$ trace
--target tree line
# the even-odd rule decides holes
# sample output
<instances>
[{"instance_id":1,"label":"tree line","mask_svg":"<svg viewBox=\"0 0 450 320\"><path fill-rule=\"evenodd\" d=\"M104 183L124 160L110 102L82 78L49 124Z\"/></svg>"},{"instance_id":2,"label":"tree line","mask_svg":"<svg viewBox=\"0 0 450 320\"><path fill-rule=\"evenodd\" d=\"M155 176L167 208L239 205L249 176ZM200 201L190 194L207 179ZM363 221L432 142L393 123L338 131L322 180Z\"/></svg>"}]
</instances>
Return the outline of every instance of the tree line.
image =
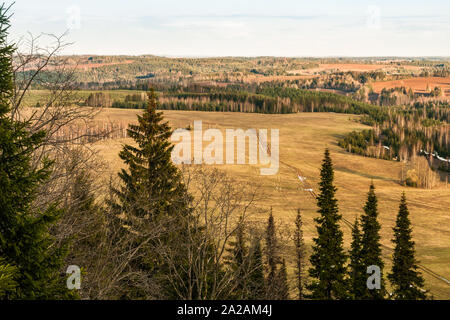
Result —
<instances>
[{"instance_id":1,"label":"tree line","mask_svg":"<svg viewBox=\"0 0 450 320\"><path fill-rule=\"evenodd\" d=\"M339 145L351 152L363 155L368 156L386 159L409 160L419 154L421 149L431 153L436 153L444 159L450 156L449 152L450 148L450 140L448 123L450 112L450 105L446 102L429 102L423 103L417 102L410 106L394 108L388 108L386 112L386 118L375 118L369 117L363 118L362 122L373 126L373 129L360 131L353 131L339 141Z\"/></svg>"}]
</instances>

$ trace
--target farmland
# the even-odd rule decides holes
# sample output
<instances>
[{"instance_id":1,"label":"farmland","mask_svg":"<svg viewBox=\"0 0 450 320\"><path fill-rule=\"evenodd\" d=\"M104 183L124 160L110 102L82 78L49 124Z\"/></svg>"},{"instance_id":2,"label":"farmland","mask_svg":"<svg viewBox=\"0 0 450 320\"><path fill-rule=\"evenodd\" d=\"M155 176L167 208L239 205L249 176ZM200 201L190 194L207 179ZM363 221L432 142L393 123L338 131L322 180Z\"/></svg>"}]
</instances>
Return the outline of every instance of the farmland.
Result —
<instances>
[{"instance_id":1,"label":"farmland","mask_svg":"<svg viewBox=\"0 0 450 320\"><path fill-rule=\"evenodd\" d=\"M421 69L421 68L417 66L405 65L396 65L380 63L379 64L349 63L326 63L322 64L319 64L319 66L314 68L308 69L307 70L308 73L318 73L324 71L332 71L349 72L349 71L366 72L380 70L388 70L403 69L413 71L417 71ZM297 70L296 71L292 71L289 73L297 73L302 71Z\"/></svg>"},{"instance_id":2,"label":"farmland","mask_svg":"<svg viewBox=\"0 0 450 320\"><path fill-rule=\"evenodd\" d=\"M380 93L382 89L386 88L387 89L398 87L403 87L410 88L416 93L420 93L424 94L434 87L441 87L444 92L445 97L450 97L450 77L418 77L416 78L410 78L398 80L380 81L372 83L372 86L375 92Z\"/></svg>"}]
</instances>

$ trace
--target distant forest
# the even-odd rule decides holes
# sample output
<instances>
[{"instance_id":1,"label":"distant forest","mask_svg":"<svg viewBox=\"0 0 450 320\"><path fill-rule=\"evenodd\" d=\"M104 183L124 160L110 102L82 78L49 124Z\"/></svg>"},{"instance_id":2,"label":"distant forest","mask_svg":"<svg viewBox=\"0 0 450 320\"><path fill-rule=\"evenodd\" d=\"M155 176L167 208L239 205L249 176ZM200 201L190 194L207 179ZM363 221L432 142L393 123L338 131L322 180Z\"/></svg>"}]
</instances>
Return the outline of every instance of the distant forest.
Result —
<instances>
[{"instance_id":1,"label":"distant forest","mask_svg":"<svg viewBox=\"0 0 450 320\"><path fill-rule=\"evenodd\" d=\"M350 152L366 156L386 159L407 160L424 150L429 153L434 153L444 160L450 156L450 140L448 123L450 114L450 106L448 102L416 102L410 105L398 106L378 106L356 100L350 97L333 93L300 89L277 87L263 84L252 88L248 86L245 91L234 88L205 87L197 88L190 88L190 93L181 90L177 92L169 91L160 93L159 108L165 110L215 111L220 112L249 112L273 114L282 114L302 112L331 112L362 115L361 122L372 127L372 129L352 132L339 140L339 145ZM106 106L118 108L145 108L145 95L139 94L129 95L122 101L112 101L107 98L107 94L97 93L88 99L92 100L95 95L100 95L102 101L95 104L87 102L91 106Z\"/></svg>"},{"instance_id":2,"label":"distant forest","mask_svg":"<svg viewBox=\"0 0 450 320\"><path fill-rule=\"evenodd\" d=\"M338 140L339 145L347 151L365 156L396 160L408 160L420 154L438 159L439 169L448 170L448 162L444 161L450 156L449 121L449 101L443 98L446 94L441 87L429 87L422 93L413 92L410 88L402 87L388 88L375 92L372 87L373 82L408 79L416 77L449 77L450 65L448 59L417 58L413 59L363 58L287 58L265 57L248 58L242 57L207 58L171 58L152 56L129 57L87 56L63 57L68 65L78 65L73 71L75 90L92 90L92 94L82 103L89 106L123 108L144 108L146 104L144 91L153 88L159 92L159 108L166 110L185 110L231 112L249 112L273 114L282 114L302 112L331 112L361 115L360 121L373 128L365 130L352 132ZM323 64L359 64L361 71L324 70L319 67ZM112 97L111 91L124 89L137 91L122 98ZM57 73L51 69L41 73L42 79L52 79ZM33 89L46 89L43 81L33 82ZM371 71L363 66L378 65L383 68ZM24 70L20 75L26 77L33 70Z\"/></svg>"}]
</instances>

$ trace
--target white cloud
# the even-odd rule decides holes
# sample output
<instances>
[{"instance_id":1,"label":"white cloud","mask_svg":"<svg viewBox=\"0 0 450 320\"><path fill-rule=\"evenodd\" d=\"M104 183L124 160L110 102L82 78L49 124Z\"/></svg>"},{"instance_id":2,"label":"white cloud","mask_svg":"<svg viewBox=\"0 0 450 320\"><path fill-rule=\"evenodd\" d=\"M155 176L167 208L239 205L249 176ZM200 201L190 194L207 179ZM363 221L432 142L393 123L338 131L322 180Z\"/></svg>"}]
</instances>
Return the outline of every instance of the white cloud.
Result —
<instances>
[{"instance_id":1,"label":"white cloud","mask_svg":"<svg viewBox=\"0 0 450 320\"><path fill-rule=\"evenodd\" d=\"M228 55L328 56L343 55L359 56L376 55L450 55L449 31L450 27L449 1L429 0L425 3L414 0L395 2L384 0L374 1L379 7L379 17L375 16L379 28L367 28L369 1L353 2L344 0L337 2L325 0L318 3L306 1L288 0L270 1L230 0L226 2L215 2L203 0L195 0L188 2L174 1L130 1L125 7L120 0L76 1L58 1L43 0L26 5L22 2L16 4L17 9L13 21L12 36L18 37L28 31L60 34L66 30L66 9L74 3L81 8L81 27L71 32L68 40L76 42L69 50L74 53L115 54L157 54L213 56Z\"/></svg>"}]
</instances>

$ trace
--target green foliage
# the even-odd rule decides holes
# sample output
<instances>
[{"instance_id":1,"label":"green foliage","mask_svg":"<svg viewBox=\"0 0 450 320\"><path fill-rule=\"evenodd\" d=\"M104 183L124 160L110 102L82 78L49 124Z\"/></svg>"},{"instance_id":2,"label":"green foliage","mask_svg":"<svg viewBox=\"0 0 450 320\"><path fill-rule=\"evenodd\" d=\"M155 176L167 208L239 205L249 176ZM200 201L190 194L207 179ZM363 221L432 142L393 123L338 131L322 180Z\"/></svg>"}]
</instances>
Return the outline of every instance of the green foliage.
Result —
<instances>
[{"instance_id":1,"label":"green foliage","mask_svg":"<svg viewBox=\"0 0 450 320\"><path fill-rule=\"evenodd\" d=\"M179 171L171 160L171 152L174 146L169 142L172 132L167 122L163 122L162 112L157 112L157 100L155 92L151 90L148 95L148 103L146 111L142 115L138 115L138 125L129 124L128 135L136 142L137 146L125 145L119 155L129 169L122 169L119 176L124 185L119 189L112 190L119 200L115 205L117 210L126 214L139 218L160 219L165 216L175 216L185 211L189 200Z\"/></svg>"},{"instance_id":2,"label":"green foliage","mask_svg":"<svg viewBox=\"0 0 450 320\"><path fill-rule=\"evenodd\" d=\"M168 100L161 104L161 109L172 110L183 110L233 112L275 113L287 113L294 112L288 102L281 103L280 108L280 101L275 97L268 96L261 94L255 94L247 92L223 90L225 91L217 91L206 93L185 92L177 93L167 93L164 97Z\"/></svg>"},{"instance_id":3,"label":"green foliage","mask_svg":"<svg viewBox=\"0 0 450 320\"><path fill-rule=\"evenodd\" d=\"M382 109L370 104L357 101L349 97L327 92L313 91L290 88L272 87L268 87L266 88L261 88L257 93L273 97L290 98L293 104L297 104L303 107L301 111L324 112L334 112L341 113L369 115L373 118L379 120L387 119L387 113ZM290 112L297 112L299 111L293 110Z\"/></svg>"},{"instance_id":4,"label":"green foliage","mask_svg":"<svg viewBox=\"0 0 450 320\"><path fill-rule=\"evenodd\" d=\"M12 98L14 86L13 82L12 63L12 56L14 52L14 47L7 43L8 30L10 25L8 14L9 7L7 9L3 3L0 8L0 76L1 74L0 83L0 116L4 116L10 109L10 99Z\"/></svg>"},{"instance_id":5,"label":"green foliage","mask_svg":"<svg viewBox=\"0 0 450 320\"><path fill-rule=\"evenodd\" d=\"M362 155L367 155L367 151L370 145L376 145L379 141L377 136L375 135L373 130L363 130L358 132L354 131L348 134L338 142L338 145L343 148L350 152ZM383 157L386 159L389 159L389 154L385 154Z\"/></svg>"},{"instance_id":6,"label":"green foliage","mask_svg":"<svg viewBox=\"0 0 450 320\"><path fill-rule=\"evenodd\" d=\"M395 227L393 228L394 232L394 238L392 241L395 245L393 256L393 263L392 270L388 277L393 288L392 297L397 300L419 300L426 299L426 295L423 289L424 281L419 271L415 255L414 241L412 239L412 232L411 223L409 219L409 211L407 207L405 192L403 193L401 199Z\"/></svg>"},{"instance_id":7,"label":"green foliage","mask_svg":"<svg viewBox=\"0 0 450 320\"><path fill-rule=\"evenodd\" d=\"M266 282L266 288L267 299L277 299L278 295L277 288L278 290L277 267L280 261L279 260L277 244L277 238L275 232L275 226L271 208L267 225L266 232L266 247L265 251L266 255L267 275Z\"/></svg>"},{"instance_id":8,"label":"green foliage","mask_svg":"<svg viewBox=\"0 0 450 320\"><path fill-rule=\"evenodd\" d=\"M304 282L304 272L306 251L303 236L303 225L301 216L300 209L298 209L296 218L295 223L294 244L295 248L296 272L297 281L298 299L302 300L303 296L303 290L305 285Z\"/></svg>"},{"instance_id":9,"label":"green foliage","mask_svg":"<svg viewBox=\"0 0 450 320\"><path fill-rule=\"evenodd\" d=\"M260 57L255 58L237 57L225 57L196 59L188 58L170 58L148 55L144 56L104 56L86 57L72 56L61 58L73 65L77 64L87 67L74 70L74 76L80 87L91 89L105 89L138 88L143 91L162 83L180 83L198 76L200 80L207 76L214 77L219 81L224 82L231 78L237 81L244 76L257 74L272 75L286 75L288 71L318 67L318 63L314 59L304 58ZM104 64L102 65L94 65L89 69L89 64Z\"/></svg>"},{"instance_id":10,"label":"green foliage","mask_svg":"<svg viewBox=\"0 0 450 320\"><path fill-rule=\"evenodd\" d=\"M285 262L281 260L280 253L280 248L279 246L275 228L275 224L272 213L272 209L271 209L266 229L266 246L265 250L266 260L266 270L267 270L265 290L266 292L265 299L274 300L284 300L289 299L289 288L287 282L287 274Z\"/></svg>"},{"instance_id":11,"label":"green foliage","mask_svg":"<svg viewBox=\"0 0 450 320\"><path fill-rule=\"evenodd\" d=\"M264 269L264 265L260 240L255 238L250 249L249 256L249 270L250 272L248 280L248 299L253 300L261 300L265 299L265 288Z\"/></svg>"},{"instance_id":12,"label":"green foliage","mask_svg":"<svg viewBox=\"0 0 450 320\"><path fill-rule=\"evenodd\" d=\"M36 196L37 188L48 178L51 171L51 162L46 158L37 169L32 164L33 152L42 142L45 135L44 131L30 133L28 129L29 123L12 121L8 113L10 109L10 100L13 94L11 58L14 48L6 43L6 39L9 22L4 4L0 8L0 158L0 254L8 264L14 265L17 270L17 275L15 279L17 286L13 291L5 290L4 294L6 298L31 299L46 299L69 298L71 295L65 286L65 277L60 274L67 249L55 247L54 240L49 233L49 229L59 218L61 213L56 204L52 204L45 210L41 211L33 208L33 202Z\"/></svg>"},{"instance_id":13,"label":"green foliage","mask_svg":"<svg viewBox=\"0 0 450 320\"><path fill-rule=\"evenodd\" d=\"M393 89L387 89L383 88L380 94L379 98L379 102L381 106L391 106L396 104L397 102L397 96L392 94L393 93L396 91Z\"/></svg>"},{"instance_id":14,"label":"green foliage","mask_svg":"<svg viewBox=\"0 0 450 320\"><path fill-rule=\"evenodd\" d=\"M238 228L236 229L235 240L229 243L230 248L227 250L231 256L226 262L233 275L233 291L231 294L233 298L241 300L246 299L249 294L248 289L248 272L252 272L249 269L249 253L247 248L246 243L244 232L244 228L243 224L239 224Z\"/></svg>"},{"instance_id":15,"label":"green foliage","mask_svg":"<svg viewBox=\"0 0 450 320\"><path fill-rule=\"evenodd\" d=\"M283 259L282 263L277 276L279 285L278 292L278 299L283 300L288 300L289 298L289 289L287 277L287 273L285 260Z\"/></svg>"},{"instance_id":16,"label":"green foliage","mask_svg":"<svg viewBox=\"0 0 450 320\"><path fill-rule=\"evenodd\" d=\"M93 175L87 170L82 170L75 175L69 186L65 203L65 213L59 222L56 229L51 232L57 234L69 240L68 254L65 260L67 265L76 265L81 267L82 275L81 290L78 291L83 299L88 298L98 298L97 294L102 288L98 284L103 281L110 283L111 281L109 272L112 268L110 258L111 250L106 244L110 238L108 234L112 228L108 228L108 222L109 214L96 198L97 194L95 188Z\"/></svg>"},{"instance_id":17,"label":"green foliage","mask_svg":"<svg viewBox=\"0 0 450 320\"><path fill-rule=\"evenodd\" d=\"M157 105L157 98L153 89L148 94L148 103L147 108L143 114L138 116L138 125L129 125L128 134L135 141L137 146L125 145L119 155L128 168L122 170L119 174L122 184L120 188L112 188L112 192L117 198L110 203L117 216L124 233L132 233L137 235L134 246L143 252L139 257L130 262L130 267L139 272L144 272L150 278L159 279L168 273L170 266L162 259L164 254L154 251L165 251L173 253L173 263L180 266L180 270L187 270L185 252L180 252L187 242L184 238L189 227L189 204L191 199L182 181L181 173L171 160L171 153L173 146L170 142L171 130L167 122L163 121L162 113L156 111ZM131 288L128 297L135 298L145 298L145 294L141 292L139 288ZM166 294L170 297L176 294L170 288L169 284L165 282ZM195 229L191 239L203 239L196 233L202 233L202 229ZM206 253L214 249L208 242L205 246ZM148 241L149 236L156 237L155 241ZM158 250L153 249L158 245Z\"/></svg>"},{"instance_id":18,"label":"green foliage","mask_svg":"<svg viewBox=\"0 0 450 320\"><path fill-rule=\"evenodd\" d=\"M85 101L84 103L86 106L95 107L111 107L112 103L110 98L109 95L102 92L94 92L96 93L91 93Z\"/></svg>"},{"instance_id":19,"label":"green foliage","mask_svg":"<svg viewBox=\"0 0 450 320\"><path fill-rule=\"evenodd\" d=\"M387 119L388 115L384 110L376 106L357 101L349 97L333 93L300 89L282 87L276 84L263 84L259 85L254 88L249 85L242 85L235 87L230 85L224 88L211 87L202 87L198 88L192 85L187 88L180 88L174 92L167 92L164 96L164 102L159 106L163 109L174 110L219 111L267 113L276 114L283 113L310 112L327 112L348 113L366 115L370 115L370 117L379 121ZM194 90L187 92L184 90Z\"/></svg>"},{"instance_id":20,"label":"green foliage","mask_svg":"<svg viewBox=\"0 0 450 320\"><path fill-rule=\"evenodd\" d=\"M376 127L374 129L350 132L346 136L339 140L339 145L350 152L362 155L386 159L400 158L407 159L420 149L426 147L426 151L431 153L434 151L440 156L446 158L449 154L449 150L446 143L448 135L446 128L450 114L450 107L449 102L417 102L410 106L400 107L393 107L384 111L386 116L382 118L377 118L369 114L362 119L362 123ZM386 151L384 146L389 147Z\"/></svg>"},{"instance_id":21,"label":"green foliage","mask_svg":"<svg viewBox=\"0 0 450 320\"><path fill-rule=\"evenodd\" d=\"M379 266L381 273L381 289L373 290L366 289L361 296L361 299L382 299L386 296L386 291L383 276L384 263L382 259L382 251L380 241L380 231L381 227L377 219L378 217L377 199L373 183L371 183L366 203L364 207L364 213L361 217L362 236L361 243L362 249L361 251L362 263L365 268L371 265Z\"/></svg>"},{"instance_id":22,"label":"green foliage","mask_svg":"<svg viewBox=\"0 0 450 320\"><path fill-rule=\"evenodd\" d=\"M334 174L332 162L330 156L329 150L326 149L324 158L320 174L321 178L320 184L320 193L318 197L318 203L320 217L316 218L318 236L314 238L313 251L310 260L312 266L309 270L310 277L314 280L307 288L311 291L310 298L315 299L342 299L347 297L347 289L346 270L345 265L347 257L343 249L343 233L340 229L339 223L341 216L338 212L337 200L335 197L336 188L333 184Z\"/></svg>"},{"instance_id":23,"label":"green foliage","mask_svg":"<svg viewBox=\"0 0 450 320\"><path fill-rule=\"evenodd\" d=\"M17 281L16 283L15 279L17 276L17 268L11 265L6 263L3 259L0 259L0 299L4 299L6 297L6 293L14 293L15 288L17 287Z\"/></svg>"},{"instance_id":24,"label":"green foliage","mask_svg":"<svg viewBox=\"0 0 450 320\"><path fill-rule=\"evenodd\" d=\"M358 220L356 217L352 230L352 240L350 253L349 276L349 282L350 298L357 300L364 299L367 290L366 279L366 267L364 264L362 254L362 250L361 233Z\"/></svg>"},{"instance_id":25,"label":"green foliage","mask_svg":"<svg viewBox=\"0 0 450 320\"><path fill-rule=\"evenodd\" d=\"M114 101L111 106L112 108L129 109L145 109L147 104L146 102L125 101Z\"/></svg>"}]
</instances>

